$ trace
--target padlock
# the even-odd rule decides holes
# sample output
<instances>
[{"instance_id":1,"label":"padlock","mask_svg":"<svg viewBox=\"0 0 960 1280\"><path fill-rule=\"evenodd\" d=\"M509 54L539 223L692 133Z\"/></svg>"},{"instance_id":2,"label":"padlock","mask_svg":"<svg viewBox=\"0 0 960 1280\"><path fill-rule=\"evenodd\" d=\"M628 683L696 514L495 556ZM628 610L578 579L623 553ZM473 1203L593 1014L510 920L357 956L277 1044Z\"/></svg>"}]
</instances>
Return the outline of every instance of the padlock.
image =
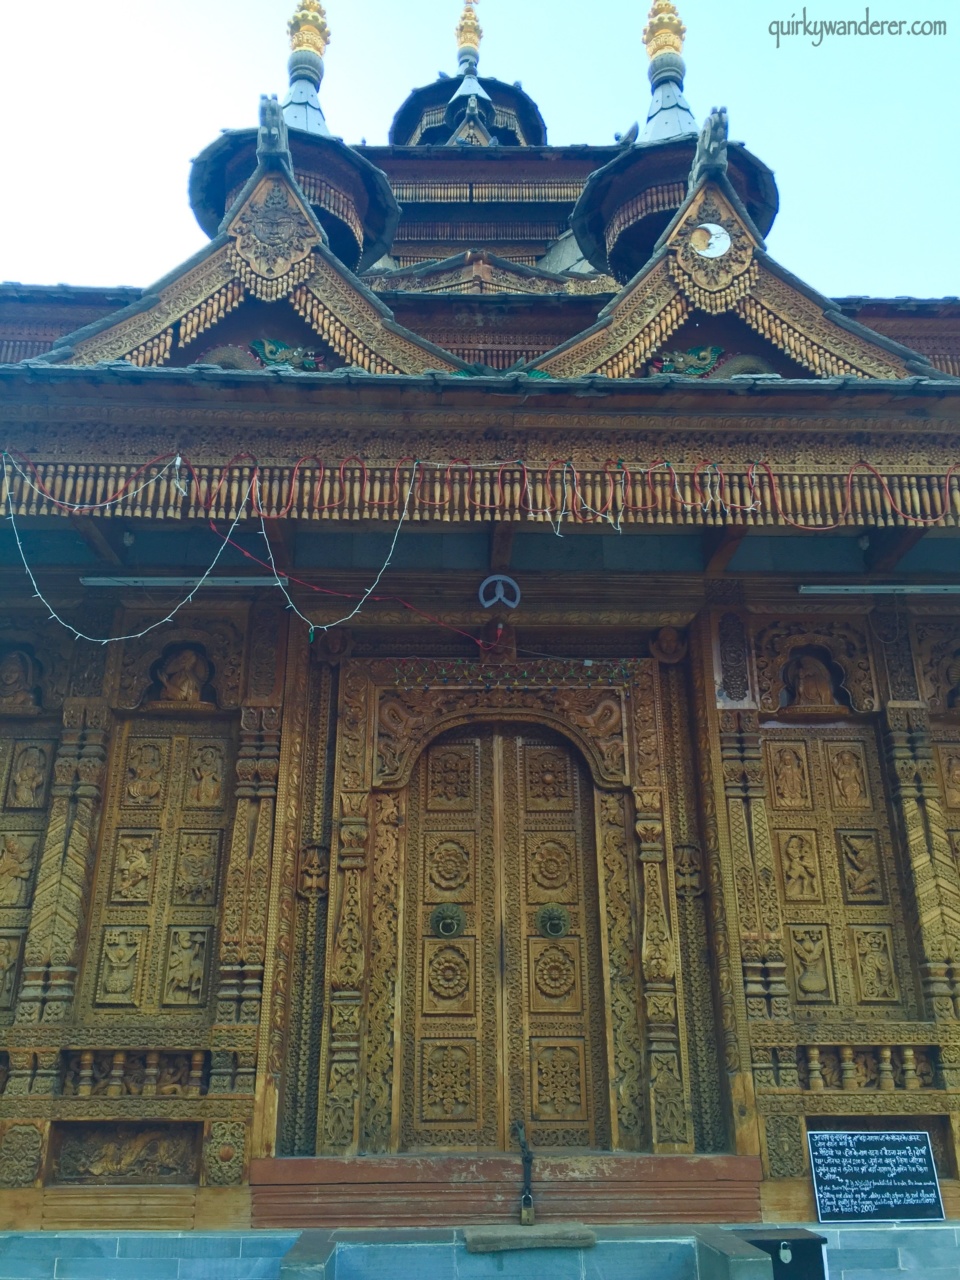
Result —
<instances>
[{"instance_id":1,"label":"padlock","mask_svg":"<svg viewBox=\"0 0 960 1280\"><path fill-rule=\"evenodd\" d=\"M520 1225L527 1226L534 1225L535 1221L535 1214L532 1194L526 1191L521 1198Z\"/></svg>"},{"instance_id":2,"label":"padlock","mask_svg":"<svg viewBox=\"0 0 960 1280\"><path fill-rule=\"evenodd\" d=\"M790 1246L787 1242L781 1242L779 1249L779 1261L785 1265L789 1265L792 1262L793 1256Z\"/></svg>"}]
</instances>

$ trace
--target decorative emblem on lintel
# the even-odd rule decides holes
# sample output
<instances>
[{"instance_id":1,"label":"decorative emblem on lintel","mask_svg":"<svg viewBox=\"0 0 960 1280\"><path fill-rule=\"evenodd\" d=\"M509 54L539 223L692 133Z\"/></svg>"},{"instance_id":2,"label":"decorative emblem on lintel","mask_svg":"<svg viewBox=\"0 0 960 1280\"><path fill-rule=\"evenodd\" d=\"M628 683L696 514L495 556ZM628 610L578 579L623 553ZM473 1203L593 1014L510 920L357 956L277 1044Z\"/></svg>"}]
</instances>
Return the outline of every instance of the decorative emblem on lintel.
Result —
<instances>
[{"instance_id":1,"label":"decorative emblem on lintel","mask_svg":"<svg viewBox=\"0 0 960 1280\"><path fill-rule=\"evenodd\" d=\"M270 300L283 296L308 277L311 271L310 255L320 239L312 222L289 187L281 178L265 177L228 229L234 239L233 255L238 272L254 296Z\"/></svg>"},{"instance_id":2,"label":"decorative emblem on lintel","mask_svg":"<svg viewBox=\"0 0 960 1280\"><path fill-rule=\"evenodd\" d=\"M519 586L513 578L505 575L494 574L487 577L481 584L478 594L481 605L485 608L490 608L499 603L510 609L518 608L521 598L521 591Z\"/></svg>"}]
</instances>

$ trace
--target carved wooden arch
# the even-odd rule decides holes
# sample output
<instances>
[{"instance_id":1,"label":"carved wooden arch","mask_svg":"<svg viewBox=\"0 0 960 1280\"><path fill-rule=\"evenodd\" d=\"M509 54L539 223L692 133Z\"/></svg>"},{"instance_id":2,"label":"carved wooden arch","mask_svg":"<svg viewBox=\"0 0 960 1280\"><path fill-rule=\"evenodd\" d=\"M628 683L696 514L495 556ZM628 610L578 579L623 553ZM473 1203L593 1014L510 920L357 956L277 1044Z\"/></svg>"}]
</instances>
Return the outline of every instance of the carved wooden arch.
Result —
<instances>
[{"instance_id":1,"label":"carved wooden arch","mask_svg":"<svg viewBox=\"0 0 960 1280\"><path fill-rule=\"evenodd\" d=\"M627 752L624 741L626 724L619 690L606 691L611 704L616 695L619 735L609 734L599 738L544 705L519 707L480 704L468 710L442 711L435 718L419 722L400 751L393 746L393 736L383 733L382 712L398 709L396 701L378 698L373 786L380 790L391 791L400 790L408 784L418 760L428 746L444 733L467 724L497 722L514 724L525 723L553 730L573 746L589 771L593 784L600 790L628 790L630 780L626 775ZM618 746L622 750L620 776L612 776L612 762L618 755ZM397 767L384 770L383 765L395 762ZM386 761L381 753L382 746L389 752ZM596 700L602 705L602 696Z\"/></svg>"},{"instance_id":2,"label":"carved wooden arch","mask_svg":"<svg viewBox=\"0 0 960 1280\"><path fill-rule=\"evenodd\" d=\"M203 648L213 667L213 683L220 709L233 710L240 705L241 673L244 651L243 632L233 617L226 616L221 618L186 618L182 625L159 633L151 633L124 643L116 704L118 708L128 710L137 708L153 679L151 670L165 652L176 646L197 646Z\"/></svg>"},{"instance_id":3,"label":"carved wooden arch","mask_svg":"<svg viewBox=\"0 0 960 1280\"><path fill-rule=\"evenodd\" d=\"M755 633L754 643L760 706L763 711L775 713L779 710L784 686L783 673L793 654L800 649L824 649L844 675L843 688L850 696L852 710L862 713L873 712L877 708L876 686L870 649L865 628L856 622L831 620L819 622L776 622Z\"/></svg>"}]
</instances>

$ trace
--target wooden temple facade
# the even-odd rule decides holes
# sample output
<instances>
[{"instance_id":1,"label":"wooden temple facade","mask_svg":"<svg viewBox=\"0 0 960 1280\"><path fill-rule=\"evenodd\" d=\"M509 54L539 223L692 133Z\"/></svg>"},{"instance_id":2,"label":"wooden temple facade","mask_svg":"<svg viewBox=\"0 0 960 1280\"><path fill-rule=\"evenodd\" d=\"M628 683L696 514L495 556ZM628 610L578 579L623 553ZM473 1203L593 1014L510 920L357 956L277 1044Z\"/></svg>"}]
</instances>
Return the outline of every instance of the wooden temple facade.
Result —
<instances>
[{"instance_id":1,"label":"wooden temple facade","mask_svg":"<svg viewBox=\"0 0 960 1280\"><path fill-rule=\"evenodd\" d=\"M682 24L669 0L655 0L645 32L653 97L647 122L612 147L552 147L528 95L478 71L480 29L470 0L458 29L458 74L415 91L396 115L389 146L353 148L330 136L318 100L327 28L318 0L304 0L292 21L291 96L262 102L260 129L228 131L194 162L190 197L211 244L147 291L0 287L4 611L0 615L0 1226L66 1228L136 1216L156 1227L450 1222L515 1216L519 1195L518 1121L534 1150L538 1211L598 1220L742 1220L812 1216L805 1132L824 1126L929 1129L951 1214L960 1210L960 637L956 568L960 520L960 309L955 301L825 299L771 259L763 242L778 207L773 174L712 115L700 134L683 97Z\"/></svg>"}]
</instances>

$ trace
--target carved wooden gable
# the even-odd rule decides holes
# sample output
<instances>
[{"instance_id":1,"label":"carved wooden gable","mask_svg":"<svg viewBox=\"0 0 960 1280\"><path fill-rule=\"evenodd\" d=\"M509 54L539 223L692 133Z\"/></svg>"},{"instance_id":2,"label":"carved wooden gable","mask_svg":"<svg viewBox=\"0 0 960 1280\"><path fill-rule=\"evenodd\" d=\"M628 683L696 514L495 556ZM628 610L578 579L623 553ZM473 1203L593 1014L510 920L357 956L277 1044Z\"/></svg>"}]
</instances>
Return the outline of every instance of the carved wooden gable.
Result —
<instances>
[{"instance_id":1,"label":"carved wooden gable","mask_svg":"<svg viewBox=\"0 0 960 1280\"><path fill-rule=\"evenodd\" d=\"M882 378L908 377L912 359L925 366L923 358L841 317L831 302L793 279L766 254L762 241L727 182L706 181L696 188L677 215L653 258L604 310L596 326L532 362L531 367L558 378L599 374L617 379L662 371L696 375L710 372L711 348L697 347L692 352L670 353L672 361L652 363L659 352L664 354L669 339L691 321L721 317L758 335L776 363L768 369L775 373L785 357L819 377L843 375ZM763 372L762 366L735 371Z\"/></svg>"},{"instance_id":2,"label":"carved wooden gable","mask_svg":"<svg viewBox=\"0 0 960 1280\"><path fill-rule=\"evenodd\" d=\"M256 301L280 308L274 328L283 333L292 320L286 308L292 307L338 363L386 374L462 369L462 361L396 324L392 313L328 249L326 236L287 165L265 167L262 163L224 220L220 233L206 250L162 280L151 293L114 316L67 337L55 346L51 358L81 365L124 359L140 367L189 362L179 355L202 335L220 326L227 316ZM309 371L325 364L299 360L303 350L281 341L282 360L252 354L264 323L262 308L251 331L237 347L234 334L244 326L231 323L229 340L237 352L249 351L249 362L231 363L226 367L260 368L261 363L289 363Z\"/></svg>"}]
</instances>

